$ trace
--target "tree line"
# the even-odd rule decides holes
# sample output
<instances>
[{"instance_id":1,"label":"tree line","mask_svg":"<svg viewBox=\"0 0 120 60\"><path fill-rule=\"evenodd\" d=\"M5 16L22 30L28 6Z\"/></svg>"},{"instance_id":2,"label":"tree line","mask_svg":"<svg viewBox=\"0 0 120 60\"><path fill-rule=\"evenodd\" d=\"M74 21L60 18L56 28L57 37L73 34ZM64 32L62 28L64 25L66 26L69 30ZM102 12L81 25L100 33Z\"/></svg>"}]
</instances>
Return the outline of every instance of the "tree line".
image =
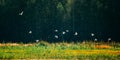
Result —
<instances>
[{"instance_id":1,"label":"tree line","mask_svg":"<svg viewBox=\"0 0 120 60\"><path fill-rule=\"evenodd\" d=\"M62 37L61 32L66 30L70 30L70 32L68 35L64 36L64 40L69 41L79 41L92 38L89 35L91 32L100 34L104 33L106 33L102 35L108 37L112 35L112 32L115 38L117 38L119 36L115 37L114 33L118 33L119 30L117 26L119 25L119 15L120 17L119 10L120 10L119 6L119 2L115 0L114 1L112 0L0 0L0 37L1 41L5 40L3 41L22 42L20 41L27 42L33 41L36 39L46 40L52 42L62 41L63 35ZM61 38L59 39L55 39L54 36L56 34L61 36ZM79 36L75 37L73 36L74 32L78 32L79 34ZM57 30L55 29L59 30L59 33L55 33L54 30ZM27 33L30 31L34 32L31 34ZM107 37L103 37L100 35L99 37L103 38L103 39ZM22 12L24 13L22 15L18 15ZM107 34L108 32L108 36Z\"/></svg>"}]
</instances>

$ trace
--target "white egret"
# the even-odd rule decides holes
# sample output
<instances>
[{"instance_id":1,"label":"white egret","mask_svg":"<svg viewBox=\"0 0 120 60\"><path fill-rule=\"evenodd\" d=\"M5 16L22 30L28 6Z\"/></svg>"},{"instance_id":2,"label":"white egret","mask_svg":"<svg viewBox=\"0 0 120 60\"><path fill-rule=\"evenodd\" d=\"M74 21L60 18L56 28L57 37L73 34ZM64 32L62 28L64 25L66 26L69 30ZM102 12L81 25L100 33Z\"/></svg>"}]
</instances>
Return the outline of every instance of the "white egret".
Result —
<instances>
[{"instance_id":1,"label":"white egret","mask_svg":"<svg viewBox=\"0 0 120 60\"><path fill-rule=\"evenodd\" d=\"M29 34L32 34L32 31L29 31Z\"/></svg>"},{"instance_id":2,"label":"white egret","mask_svg":"<svg viewBox=\"0 0 120 60\"><path fill-rule=\"evenodd\" d=\"M95 34L93 33L91 33L91 36L95 36Z\"/></svg>"},{"instance_id":3,"label":"white egret","mask_svg":"<svg viewBox=\"0 0 120 60\"><path fill-rule=\"evenodd\" d=\"M74 35L78 35L78 32L75 32Z\"/></svg>"},{"instance_id":4,"label":"white egret","mask_svg":"<svg viewBox=\"0 0 120 60\"><path fill-rule=\"evenodd\" d=\"M57 28L56 30L53 31L58 32Z\"/></svg>"},{"instance_id":5,"label":"white egret","mask_svg":"<svg viewBox=\"0 0 120 60\"><path fill-rule=\"evenodd\" d=\"M19 13L19 15L23 15L23 11Z\"/></svg>"},{"instance_id":6,"label":"white egret","mask_svg":"<svg viewBox=\"0 0 120 60\"><path fill-rule=\"evenodd\" d=\"M66 30L66 32L69 32L69 30Z\"/></svg>"},{"instance_id":7,"label":"white egret","mask_svg":"<svg viewBox=\"0 0 120 60\"><path fill-rule=\"evenodd\" d=\"M36 43L40 42L38 41L40 40L36 40Z\"/></svg>"},{"instance_id":8,"label":"white egret","mask_svg":"<svg viewBox=\"0 0 120 60\"><path fill-rule=\"evenodd\" d=\"M95 38L94 41L97 41L99 39Z\"/></svg>"},{"instance_id":9,"label":"white egret","mask_svg":"<svg viewBox=\"0 0 120 60\"><path fill-rule=\"evenodd\" d=\"M62 32L63 36L66 32L64 31Z\"/></svg>"},{"instance_id":10,"label":"white egret","mask_svg":"<svg viewBox=\"0 0 120 60\"><path fill-rule=\"evenodd\" d=\"M110 39L112 38L108 38L108 41L112 40Z\"/></svg>"},{"instance_id":11,"label":"white egret","mask_svg":"<svg viewBox=\"0 0 120 60\"><path fill-rule=\"evenodd\" d=\"M58 35L53 36L57 39L59 38Z\"/></svg>"}]
</instances>

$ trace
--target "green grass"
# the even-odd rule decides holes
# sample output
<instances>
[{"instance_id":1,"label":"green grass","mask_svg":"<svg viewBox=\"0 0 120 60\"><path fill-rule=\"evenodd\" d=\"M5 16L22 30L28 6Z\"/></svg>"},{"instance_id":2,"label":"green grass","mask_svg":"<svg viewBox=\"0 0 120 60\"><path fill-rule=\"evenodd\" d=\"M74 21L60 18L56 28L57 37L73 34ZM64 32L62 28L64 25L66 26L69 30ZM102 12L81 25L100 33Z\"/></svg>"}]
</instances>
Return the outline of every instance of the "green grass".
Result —
<instances>
[{"instance_id":1,"label":"green grass","mask_svg":"<svg viewBox=\"0 0 120 60\"><path fill-rule=\"evenodd\" d=\"M26 44L20 44L16 46L10 46L6 44L5 46L0 46L0 59L75 59L86 60L84 59L89 60L119 60L120 58L120 44L118 43L106 43L108 44L101 42L91 42L81 43L83 42L76 43L70 42L72 43L64 43L66 42L58 43L48 43L43 41L38 43L33 43L33 45L24 46ZM97 48L94 46L100 45L104 46L103 45L105 44L109 46L111 47L109 48ZM11 42L10 44L12 44Z\"/></svg>"}]
</instances>

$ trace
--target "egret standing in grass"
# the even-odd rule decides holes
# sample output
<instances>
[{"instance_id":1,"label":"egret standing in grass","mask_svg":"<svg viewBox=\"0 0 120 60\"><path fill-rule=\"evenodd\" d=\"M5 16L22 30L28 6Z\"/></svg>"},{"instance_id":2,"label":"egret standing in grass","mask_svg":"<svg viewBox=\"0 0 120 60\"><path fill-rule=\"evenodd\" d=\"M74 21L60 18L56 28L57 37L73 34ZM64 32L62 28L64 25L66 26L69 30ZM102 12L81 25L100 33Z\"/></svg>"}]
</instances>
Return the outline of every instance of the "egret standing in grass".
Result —
<instances>
[{"instance_id":1,"label":"egret standing in grass","mask_svg":"<svg viewBox=\"0 0 120 60\"><path fill-rule=\"evenodd\" d=\"M111 41L111 38L108 38L108 41Z\"/></svg>"},{"instance_id":2,"label":"egret standing in grass","mask_svg":"<svg viewBox=\"0 0 120 60\"><path fill-rule=\"evenodd\" d=\"M36 43L40 42L38 41L40 40L36 40Z\"/></svg>"},{"instance_id":3,"label":"egret standing in grass","mask_svg":"<svg viewBox=\"0 0 120 60\"><path fill-rule=\"evenodd\" d=\"M108 38L108 44L111 40L111 38Z\"/></svg>"},{"instance_id":4,"label":"egret standing in grass","mask_svg":"<svg viewBox=\"0 0 120 60\"><path fill-rule=\"evenodd\" d=\"M94 36L96 35L93 33L91 33L91 39L93 40L94 38L94 41L97 40Z\"/></svg>"},{"instance_id":5,"label":"egret standing in grass","mask_svg":"<svg viewBox=\"0 0 120 60\"><path fill-rule=\"evenodd\" d=\"M95 43L98 39L96 38L94 39Z\"/></svg>"}]
</instances>

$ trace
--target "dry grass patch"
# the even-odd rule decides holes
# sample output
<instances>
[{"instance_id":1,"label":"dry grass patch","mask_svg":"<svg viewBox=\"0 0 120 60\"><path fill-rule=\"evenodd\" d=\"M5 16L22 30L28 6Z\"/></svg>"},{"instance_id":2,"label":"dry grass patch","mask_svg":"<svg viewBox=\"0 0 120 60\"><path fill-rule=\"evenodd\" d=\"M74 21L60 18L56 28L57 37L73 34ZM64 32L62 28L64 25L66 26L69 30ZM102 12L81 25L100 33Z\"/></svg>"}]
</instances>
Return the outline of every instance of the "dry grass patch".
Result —
<instances>
[{"instance_id":1,"label":"dry grass patch","mask_svg":"<svg viewBox=\"0 0 120 60\"><path fill-rule=\"evenodd\" d=\"M0 43L0 47L5 46L35 46L37 44L24 44L12 43Z\"/></svg>"},{"instance_id":2,"label":"dry grass patch","mask_svg":"<svg viewBox=\"0 0 120 60\"><path fill-rule=\"evenodd\" d=\"M113 48L111 46L107 45L95 45L94 49L95 48L100 49L108 49Z\"/></svg>"}]
</instances>

